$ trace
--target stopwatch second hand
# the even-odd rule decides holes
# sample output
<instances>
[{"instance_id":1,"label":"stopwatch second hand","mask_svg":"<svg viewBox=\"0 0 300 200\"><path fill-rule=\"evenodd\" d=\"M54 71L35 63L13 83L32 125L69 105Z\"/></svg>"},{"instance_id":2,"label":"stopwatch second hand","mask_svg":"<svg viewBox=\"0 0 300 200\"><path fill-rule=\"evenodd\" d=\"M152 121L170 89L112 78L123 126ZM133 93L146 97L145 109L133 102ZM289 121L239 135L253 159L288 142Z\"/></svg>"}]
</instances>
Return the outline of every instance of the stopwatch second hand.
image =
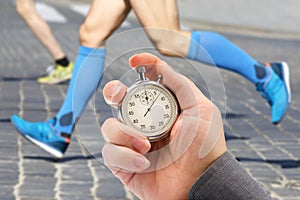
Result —
<instances>
[{"instance_id":1,"label":"stopwatch second hand","mask_svg":"<svg viewBox=\"0 0 300 200\"><path fill-rule=\"evenodd\" d=\"M144 115L145 118L146 116L151 109L154 104L160 95L162 93L160 92L154 100L150 106L147 110L145 114Z\"/></svg>"}]
</instances>

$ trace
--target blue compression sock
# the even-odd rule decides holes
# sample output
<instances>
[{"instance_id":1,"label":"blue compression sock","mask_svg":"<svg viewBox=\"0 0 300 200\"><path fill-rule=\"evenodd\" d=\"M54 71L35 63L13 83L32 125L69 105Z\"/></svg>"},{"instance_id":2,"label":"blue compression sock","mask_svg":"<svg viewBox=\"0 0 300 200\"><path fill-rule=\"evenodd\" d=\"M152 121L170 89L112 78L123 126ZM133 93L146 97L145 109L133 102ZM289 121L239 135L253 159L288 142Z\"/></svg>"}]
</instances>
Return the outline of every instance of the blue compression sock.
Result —
<instances>
[{"instance_id":1,"label":"blue compression sock","mask_svg":"<svg viewBox=\"0 0 300 200\"><path fill-rule=\"evenodd\" d=\"M99 83L101 79L103 71L106 52L105 48L91 48L80 46L78 54L73 72L71 81L68 90L67 95L63 104L56 116L56 122L54 127L58 132L67 134L71 134L75 125L76 121L80 116L85 108L86 105L90 98L97 89Z\"/></svg>"},{"instance_id":2,"label":"blue compression sock","mask_svg":"<svg viewBox=\"0 0 300 200\"><path fill-rule=\"evenodd\" d=\"M235 72L243 76L255 84L259 82L264 82L267 77L269 72L264 65L260 63L255 60L242 50L226 39L220 35L216 33L210 32L206 32L194 31L191 36L190 47L187 58L199 61L207 64L214 65L221 68L230 70Z\"/></svg>"}]
</instances>

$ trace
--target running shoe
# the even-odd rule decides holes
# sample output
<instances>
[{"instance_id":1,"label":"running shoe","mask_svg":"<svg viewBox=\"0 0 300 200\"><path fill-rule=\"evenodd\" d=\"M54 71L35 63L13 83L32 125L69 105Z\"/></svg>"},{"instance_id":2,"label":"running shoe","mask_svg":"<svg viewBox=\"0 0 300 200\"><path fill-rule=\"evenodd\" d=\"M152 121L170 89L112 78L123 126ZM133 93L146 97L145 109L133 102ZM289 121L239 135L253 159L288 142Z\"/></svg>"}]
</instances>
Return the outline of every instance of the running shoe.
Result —
<instances>
[{"instance_id":1,"label":"running shoe","mask_svg":"<svg viewBox=\"0 0 300 200\"><path fill-rule=\"evenodd\" d=\"M279 62L277 63L271 63L266 65L270 68L268 68L270 71L270 75L267 81L257 84L257 91L259 91L263 97L267 100L271 107L272 117L272 123L274 124L278 124L283 118L289 106L291 99L291 94L289 74L289 68L286 62Z\"/></svg>"},{"instance_id":2,"label":"running shoe","mask_svg":"<svg viewBox=\"0 0 300 200\"><path fill-rule=\"evenodd\" d=\"M28 122L19 117L15 115L14 114L11 118L12 123L16 129L23 137L44 150L52 155L57 158L62 158L70 142L70 137L64 137L60 134L58 134L54 128L55 120L53 119L43 122L39 122L31 123L33 122Z\"/></svg>"},{"instance_id":3,"label":"running shoe","mask_svg":"<svg viewBox=\"0 0 300 200\"><path fill-rule=\"evenodd\" d=\"M72 62L71 61L67 67L64 67L60 65L55 65L55 70L50 73L49 73L45 76L41 77L37 79L37 82L41 84L50 84L48 85L57 84L71 79L74 66L74 63Z\"/></svg>"}]
</instances>

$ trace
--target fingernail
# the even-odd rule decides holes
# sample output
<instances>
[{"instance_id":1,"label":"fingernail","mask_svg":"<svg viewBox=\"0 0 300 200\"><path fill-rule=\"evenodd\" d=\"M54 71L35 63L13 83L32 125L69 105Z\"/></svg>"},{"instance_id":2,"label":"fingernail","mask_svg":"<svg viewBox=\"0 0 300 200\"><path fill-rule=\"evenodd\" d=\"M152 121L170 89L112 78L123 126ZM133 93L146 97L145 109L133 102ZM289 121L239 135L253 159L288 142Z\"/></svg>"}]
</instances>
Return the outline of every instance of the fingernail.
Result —
<instances>
[{"instance_id":1,"label":"fingernail","mask_svg":"<svg viewBox=\"0 0 300 200\"><path fill-rule=\"evenodd\" d=\"M119 93L122 87L120 85L116 85L115 87L110 88L110 92L109 90L110 95L107 97L104 95L105 102L110 105L113 106L118 106L118 102L116 102L114 101L114 97Z\"/></svg>"},{"instance_id":2,"label":"fingernail","mask_svg":"<svg viewBox=\"0 0 300 200\"><path fill-rule=\"evenodd\" d=\"M113 89L112 96L111 94L112 98L117 95L120 91L121 90L121 86L120 85L116 85Z\"/></svg>"},{"instance_id":3,"label":"fingernail","mask_svg":"<svg viewBox=\"0 0 300 200\"><path fill-rule=\"evenodd\" d=\"M112 106L118 106L119 104L118 100L115 100L119 98L116 97L121 90L122 89L121 85L116 85L113 89L110 102Z\"/></svg>"},{"instance_id":4,"label":"fingernail","mask_svg":"<svg viewBox=\"0 0 300 200\"><path fill-rule=\"evenodd\" d=\"M150 162L146 159L143 157L138 156L134 158L134 163L137 168L141 169L145 169L149 167L150 166Z\"/></svg>"}]
</instances>

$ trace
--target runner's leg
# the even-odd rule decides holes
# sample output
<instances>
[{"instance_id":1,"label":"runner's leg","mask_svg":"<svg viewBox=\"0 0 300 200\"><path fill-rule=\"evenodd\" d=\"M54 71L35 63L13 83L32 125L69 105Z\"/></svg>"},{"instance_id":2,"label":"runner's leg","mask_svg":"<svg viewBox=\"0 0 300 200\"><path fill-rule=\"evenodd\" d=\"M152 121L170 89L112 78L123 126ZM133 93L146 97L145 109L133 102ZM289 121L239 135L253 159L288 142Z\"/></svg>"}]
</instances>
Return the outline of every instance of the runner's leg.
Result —
<instances>
[{"instance_id":1,"label":"runner's leg","mask_svg":"<svg viewBox=\"0 0 300 200\"><path fill-rule=\"evenodd\" d=\"M291 96L289 89L289 83L282 78L274 70L274 66L279 66L283 74L289 74L288 66L285 62L266 64L260 63L253 58L244 51L219 34L211 32L201 31L184 32L180 30L178 12L176 0L130 0L133 9L156 47L162 54L172 56L181 56L204 63L235 72L247 79L257 86L257 89L270 104L272 113L272 121L275 125L280 122L287 110ZM148 27L157 27L155 29Z\"/></svg>"},{"instance_id":2,"label":"runner's leg","mask_svg":"<svg viewBox=\"0 0 300 200\"><path fill-rule=\"evenodd\" d=\"M76 61L72 79L68 90L66 98L62 106L56 116L57 122L54 127L60 132L71 134L73 131L74 125L82 113L87 103L92 95L96 90L100 81L103 72L106 50L104 47L104 42L112 33L117 28L118 28L126 17L130 10L130 6L126 1L114 0L94 0L92 4L89 12L79 31L81 45L79 48L78 56Z\"/></svg>"}]
</instances>

